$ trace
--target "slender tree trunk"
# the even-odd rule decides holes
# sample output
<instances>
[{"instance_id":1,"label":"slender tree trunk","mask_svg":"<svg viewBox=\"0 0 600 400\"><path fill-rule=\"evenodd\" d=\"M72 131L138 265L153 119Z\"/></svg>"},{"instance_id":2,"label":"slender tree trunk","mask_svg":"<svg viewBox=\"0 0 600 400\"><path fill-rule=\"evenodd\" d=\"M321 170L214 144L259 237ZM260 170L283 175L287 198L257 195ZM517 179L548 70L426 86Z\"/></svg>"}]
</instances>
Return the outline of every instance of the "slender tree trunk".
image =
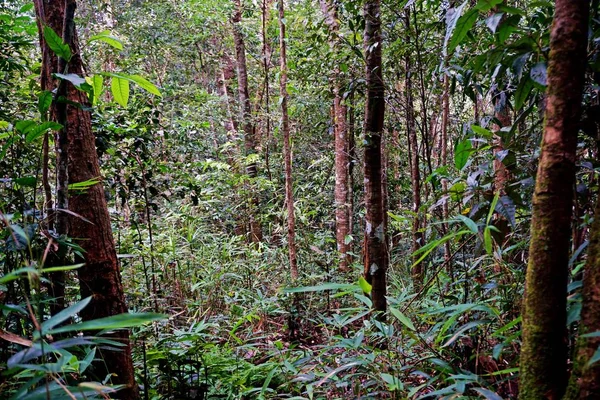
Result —
<instances>
[{"instance_id":1,"label":"slender tree trunk","mask_svg":"<svg viewBox=\"0 0 600 400\"><path fill-rule=\"evenodd\" d=\"M78 217L70 217L69 234L84 251L84 259L79 261L86 263L78 271L82 299L92 295L92 302L79 313L84 321L110 316L127 312L119 268L104 191L101 182L92 185L84 191L71 194L69 201L69 210L89 221L88 224ZM95 143L95 137L92 131L90 113L72 105L66 105L66 130L69 148L68 157L69 183L78 183L101 178ZM138 391L135 382L128 331L118 331L106 337L121 342L125 345L118 351L102 350L103 361L95 364L97 376L102 377L109 373L113 374L112 383L123 384L127 387L117 393L117 397L123 399L138 399ZM57 32L62 32L65 20L69 23L70 16L65 19L65 15L72 15L75 7L75 0L60 1L36 0L35 5L40 24L49 26ZM76 32L73 30L71 47L73 55L68 67L70 73L82 75L83 69ZM66 82L68 101L83 104L88 104L87 96ZM46 63L50 59L47 55L50 51L43 39L41 45Z\"/></svg>"},{"instance_id":2,"label":"slender tree trunk","mask_svg":"<svg viewBox=\"0 0 600 400\"><path fill-rule=\"evenodd\" d=\"M367 94L365 112L365 125L364 174L366 215L365 220L365 237L364 260L365 278L372 286L371 296L374 310L380 312L379 317L383 318L387 307L386 302L386 276L388 261L384 228L385 209L383 200L382 143L385 101L382 68L382 56L381 17L381 0L367 0L364 7L365 27L364 44L366 59L366 88Z\"/></svg>"},{"instance_id":3,"label":"slender tree trunk","mask_svg":"<svg viewBox=\"0 0 600 400\"><path fill-rule=\"evenodd\" d=\"M523 320L523 343L521 352L520 399L560 399L564 393L567 381L566 304L570 231L577 141L586 62L589 6L588 0L557 0L550 40L547 98L544 133L533 201L533 212Z\"/></svg>"},{"instance_id":4,"label":"slender tree trunk","mask_svg":"<svg viewBox=\"0 0 600 400\"><path fill-rule=\"evenodd\" d=\"M350 262L348 253L350 249L349 243L347 239L350 234L350 210L348 200L348 189L349 161L348 131L346 118L347 108L344 104L341 92L341 72L338 63L334 61L331 77L334 98L333 107L335 162L335 187L334 192L337 248L339 256L339 268L343 271L347 270ZM321 9L326 18L326 22L329 27L331 38L330 47L333 52L339 51L341 46L339 38L339 27L336 6L329 0L320 0Z\"/></svg>"},{"instance_id":5,"label":"slender tree trunk","mask_svg":"<svg viewBox=\"0 0 600 400\"><path fill-rule=\"evenodd\" d=\"M415 120L412 78L412 65L409 53L405 56L406 72L406 121L408 134L411 166L411 184L413 192L413 213L414 211L412 230L412 253L416 252L421 247L422 241L421 225L419 213L421 205L421 188L419 162L419 149L416 129ZM411 273L413 282L413 286L417 289L422 285L424 277L424 271L423 266L421 263L413 265ZM406 43L410 43L410 12L407 8L405 12ZM413 257L413 263L418 260L418 256Z\"/></svg>"},{"instance_id":6,"label":"slender tree trunk","mask_svg":"<svg viewBox=\"0 0 600 400\"><path fill-rule=\"evenodd\" d=\"M278 4L280 35L280 88L282 119L282 129L284 145L283 144L285 167L285 194L287 207L288 245L289 257L291 276L294 281L298 278L298 273L295 238L295 219L293 189L292 170L292 162L288 108L287 75L286 44L284 0L278 0Z\"/></svg>"},{"instance_id":7,"label":"slender tree trunk","mask_svg":"<svg viewBox=\"0 0 600 400\"><path fill-rule=\"evenodd\" d=\"M272 179L270 168L270 152L271 130L270 105L270 94L269 73L269 69L271 52L267 36L267 27L269 19L269 9L271 4L271 0L263 0L262 5L262 38L263 46L262 50L265 94L265 108L264 112L265 118L265 136L262 140L264 147L265 166L268 178Z\"/></svg>"},{"instance_id":8,"label":"slender tree trunk","mask_svg":"<svg viewBox=\"0 0 600 400\"><path fill-rule=\"evenodd\" d=\"M502 94L498 93L497 92L495 104L495 116L499 123L495 128L494 145L493 151L494 155L494 186L495 192L499 193L502 196L506 194L505 186L510 177L509 172L501 158L504 150L504 145L499 134L500 130L505 127L511 126L512 122L510 112L506 100Z\"/></svg>"},{"instance_id":9,"label":"slender tree trunk","mask_svg":"<svg viewBox=\"0 0 600 400\"><path fill-rule=\"evenodd\" d=\"M245 47L245 42L242 34L240 25L242 18L242 0L234 0L235 9L232 18L233 32L236 54L239 98L242 111L242 125L244 132L244 141L245 153L247 157L254 155L257 147L255 130L255 126L252 119L252 107L249 95L247 67ZM255 194L251 194L249 201L250 208L249 212L250 224L250 242L255 243L262 241L262 229L260 223L257 218L258 208L258 199ZM251 161L246 164L246 173L251 179L257 177L257 162Z\"/></svg>"},{"instance_id":10,"label":"slender tree trunk","mask_svg":"<svg viewBox=\"0 0 600 400\"><path fill-rule=\"evenodd\" d=\"M449 116L449 78L447 73L448 57L446 57L444 63L443 91L442 100L442 120L440 144L441 149L440 158L440 165L447 165L448 132ZM453 275L452 268L449 261L451 254L450 245L449 241L445 241L444 246L444 258L450 275ZM449 217L449 210L448 203L449 199L443 202L442 209L442 220L447 221ZM441 180L442 186L442 191L446 196L448 193L448 180L445 178ZM448 224L445 222L442 225L442 231L444 235L448 233Z\"/></svg>"},{"instance_id":11,"label":"slender tree trunk","mask_svg":"<svg viewBox=\"0 0 600 400\"><path fill-rule=\"evenodd\" d=\"M347 135L348 141L348 157L349 161L348 166L348 201L347 199L348 207L348 233L353 236L354 232L354 197L355 187L354 168L357 162L358 162L356 153L355 132L355 102L354 91L350 91L349 97L348 118L347 117L348 125ZM353 244L356 242L353 240L349 245L348 250L353 252ZM352 262L352 256L349 256L349 262Z\"/></svg>"}]
</instances>

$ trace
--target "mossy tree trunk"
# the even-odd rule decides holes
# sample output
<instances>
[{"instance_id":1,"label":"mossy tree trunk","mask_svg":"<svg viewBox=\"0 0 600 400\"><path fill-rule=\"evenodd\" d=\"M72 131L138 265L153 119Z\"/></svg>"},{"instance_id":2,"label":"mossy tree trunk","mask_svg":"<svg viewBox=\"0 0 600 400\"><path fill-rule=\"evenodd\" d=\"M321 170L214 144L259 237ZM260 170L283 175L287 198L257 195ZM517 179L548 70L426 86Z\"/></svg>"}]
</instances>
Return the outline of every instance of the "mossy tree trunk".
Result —
<instances>
[{"instance_id":1,"label":"mossy tree trunk","mask_svg":"<svg viewBox=\"0 0 600 400\"><path fill-rule=\"evenodd\" d=\"M557 0L551 35L548 76L547 103L544 132L533 201L533 210L529 261L526 280L523 321L523 341L521 357L520 399L560 399L565 392L567 380L566 303L570 233L577 139L586 61L589 6L588 0Z\"/></svg>"}]
</instances>

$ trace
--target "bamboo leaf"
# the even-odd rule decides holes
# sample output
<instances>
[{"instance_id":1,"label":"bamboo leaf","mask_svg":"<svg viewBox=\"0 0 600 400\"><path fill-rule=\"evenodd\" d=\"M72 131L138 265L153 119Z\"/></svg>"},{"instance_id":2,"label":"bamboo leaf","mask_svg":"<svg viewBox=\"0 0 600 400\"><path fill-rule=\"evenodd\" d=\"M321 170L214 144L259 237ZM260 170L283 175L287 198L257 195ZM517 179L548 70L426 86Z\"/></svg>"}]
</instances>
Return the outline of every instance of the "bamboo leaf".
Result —
<instances>
[{"instance_id":1,"label":"bamboo leaf","mask_svg":"<svg viewBox=\"0 0 600 400\"><path fill-rule=\"evenodd\" d=\"M390 310L393 315L404 325L408 328L413 331L417 331L411 320L404 314L399 310L397 308L391 307L390 306Z\"/></svg>"}]
</instances>

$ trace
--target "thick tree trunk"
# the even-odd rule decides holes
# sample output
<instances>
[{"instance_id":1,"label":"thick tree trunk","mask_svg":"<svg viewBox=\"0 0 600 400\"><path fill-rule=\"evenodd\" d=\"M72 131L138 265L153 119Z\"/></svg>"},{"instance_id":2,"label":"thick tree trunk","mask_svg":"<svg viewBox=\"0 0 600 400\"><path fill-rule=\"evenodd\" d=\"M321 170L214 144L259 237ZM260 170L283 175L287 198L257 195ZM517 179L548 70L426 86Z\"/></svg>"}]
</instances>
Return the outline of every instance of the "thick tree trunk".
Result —
<instances>
[{"instance_id":1,"label":"thick tree trunk","mask_svg":"<svg viewBox=\"0 0 600 400\"><path fill-rule=\"evenodd\" d=\"M283 0L279 0L278 4L280 35L280 88L282 119L282 131L284 144L283 144L285 168L285 193L287 208L288 242L288 248L291 276L294 281L298 278L298 273L295 238L295 219L293 189L292 170L292 162L288 108L287 76L286 41L284 4Z\"/></svg>"},{"instance_id":2,"label":"thick tree trunk","mask_svg":"<svg viewBox=\"0 0 600 400\"><path fill-rule=\"evenodd\" d=\"M350 233L350 210L348 200L349 159L348 130L346 121L347 109L343 101L341 91L341 71L336 61L332 71L331 78L334 98L333 107L335 162L335 186L334 193L337 249L339 256L339 269L345 272L348 268L350 260L349 254L350 248L347 238ZM321 9L326 18L326 22L329 27L331 37L330 44L331 50L335 52L340 51L339 28L336 6L330 0L320 0Z\"/></svg>"},{"instance_id":3,"label":"thick tree trunk","mask_svg":"<svg viewBox=\"0 0 600 400\"><path fill-rule=\"evenodd\" d=\"M110 316L127 312L120 273L104 191L101 183L96 183L84 191L71 194L69 201L69 210L89 221L88 223L78 217L70 217L69 231L70 236L77 239L77 243L84 251L84 266L78 270L81 295L82 299L92 295L92 301L80 314L84 321ZM69 104L66 108L66 130L69 148L68 157L69 183L78 183L101 178L90 114ZM102 351L103 361L95 364L95 372L99 379L103 379L108 373L113 374L112 383L117 384L125 384L126 388L118 392L117 397L123 399L138 399L138 391L135 382L128 331L120 331L108 336L113 340L121 341L125 346L119 351ZM74 0L63 1L35 0L36 13L42 26L47 25L57 32L63 32L64 17L67 8L76 6ZM73 32L72 49L73 56L68 66L69 72L83 76L83 69L76 32ZM67 97L70 102L88 104L87 96L66 82L67 86ZM51 51L42 39L43 63L53 66Z\"/></svg>"},{"instance_id":4,"label":"thick tree trunk","mask_svg":"<svg viewBox=\"0 0 600 400\"><path fill-rule=\"evenodd\" d=\"M380 312L381 319L386 309L386 275L388 263L384 225L385 212L383 198L382 165L382 141L385 103L382 73L382 49L380 0L367 0L364 7L365 25L364 45L366 58L366 87L367 93L365 113L365 125L364 174L366 215L365 220L365 237L364 260L365 278L372 286L372 301L374 310Z\"/></svg>"},{"instance_id":5,"label":"thick tree trunk","mask_svg":"<svg viewBox=\"0 0 600 400\"><path fill-rule=\"evenodd\" d=\"M586 338L582 335L600 331L600 200L598 200L594 216L594 221L591 228L587 259L583 281L583 285L581 319L579 327L579 335L573 369L565 400L588 399L600 399L600 363L596 362L592 365L587 365L591 358L600 346L600 337L594 337Z\"/></svg>"},{"instance_id":6,"label":"thick tree trunk","mask_svg":"<svg viewBox=\"0 0 600 400\"><path fill-rule=\"evenodd\" d=\"M547 102L544 133L534 193L530 251L526 282L523 321L523 342L521 354L520 399L560 399L564 393L567 381L566 304L570 231L577 140L586 62L589 4L588 0L557 0L551 35L548 76Z\"/></svg>"},{"instance_id":7,"label":"thick tree trunk","mask_svg":"<svg viewBox=\"0 0 600 400\"><path fill-rule=\"evenodd\" d=\"M410 56L408 53L405 58L406 70L406 75L405 79L406 85L406 120L411 162L411 184L413 192L413 210L414 214L412 228L412 252L419 250L422 244L422 234L420 230L421 226L419 212L421 205L421 188L419 162L420 164L419 149L415 121L414 105L412 78L412 65ZM424 277L423 263L420 263L412 266L411 273L414 287L418 290L422 285ZM410 11L407 9L405 13L405 26L407 34L406 39L410 43ZM413 257L413 263L418 260L418 256Z\"/></svg>"},{"instance_id":8,"label":"thick tree trunk","mask_svg":"<svg viewBox=\"0 0 600 400\"><path fill-rule=\"evenodd\" d=\"M242 34L240 25L242 18L242 0L234 0L235 9L232 17L233 33L236 53L238 84L239 97L242 113L242 125L244 132L244 141L245 153L247 157L256 154L257 143L256 142L255 126L252 117L252 107L249 95L245 42ZM249 201L249 217L250 221L249 238L252 243L257 243L262 241L262 229L260 223L257 218L258 208L258 199L255 194L251 194ZM257 177L257 162L251 161L246 166L246 173L251 179Z\"/></svg>"}]
</instances>

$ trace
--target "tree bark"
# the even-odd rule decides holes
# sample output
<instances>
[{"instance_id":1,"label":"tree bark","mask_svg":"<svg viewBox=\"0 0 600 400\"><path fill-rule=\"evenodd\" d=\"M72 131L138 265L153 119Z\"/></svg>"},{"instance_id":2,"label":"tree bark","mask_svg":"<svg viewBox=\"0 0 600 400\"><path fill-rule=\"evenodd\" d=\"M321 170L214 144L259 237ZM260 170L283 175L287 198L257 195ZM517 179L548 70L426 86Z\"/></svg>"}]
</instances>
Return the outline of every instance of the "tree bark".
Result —
<instances>
[{"instance_id":1,"label":"tree bark","mask_svg":"<svg viewBox=\"0 0 600 400\"><path fill-rule=\"evenodd\" d=\"M280 35L280 88L282 119L283 148L284 152L285 172L285 193L287 208L288 242L288 248L291 276L294 281L298 278L298 273L295 238L295 219L293 189L292 170L292 161L288 107L287 76L286 41L284 4L283 0L278 0L278 4Z\"/></svg>"},{"instance_id":2,"label":"tree bark","mask_svg":"<svg viewBox=\"0 0 600 400\"><path fill-rule=\"evenodd\" d=\"M495 117L499 124L495 125L493 144L494 164L494 191L502 196L506 194L505 186L511 176L503 161L500 157L504 149L504 145L499 134L502 128L507 127L512 125L511 117L507 103L507 101L501 93L497 93L495 103Z\"/></svg>"},{"instance_id":3,"label":"tree bark","mask_svg":"<svg viewBox=\"0 0 600 400\"><path fill-rule=\"evenodd\" d=\"M405 79L406 85L406 120L411 162L411 184L413 192L413 207L412 242L412 252L414 253L419 250L422 244L422 234L420 230L421 226L419 212L421 205L421 187L419 162L420 164L419 149L415 121L414 104L412 78L412 64L410 54L405 55L406 75ZM414 287L418 290L422 285L424 277L423 263L413 264L418 260L419 256L414 256L411 272ZM410 12L408 8L405 12L405 19L406 37L407 43L410 43Z\"/></svg>"},{"instance_id":4,"label":"tree bark","mask_svg":"<svg viewBox=\"0 0 600 400\"><path fill-rule=\"evenodd\" d=\"M341 93L341 72L338 63L334 61L331 77L334 98L333 105L335 164L335 186L334 193L337 249L339 256L339 270L344 271L348 270L350 259L349 253L350 247L347 237L351 234L350 229L350 209L348 200L349 162L348 130L346 117L347 109L343 101ZM341 44L339 38L339 27L336 6L329 0L320 0L321 9L325 16L331 37L330 48L333 52L339 51Z\"/></svg>"},{"instance_id":5,"label":"tree bark","mask_svg":"<svg viewBox=\"0 0 600 400\"><path fill-rule=\"evenodd\" d=\"M127 312L120 273L104 191L101 183L96 183L80 193L72 193L69 200L69 210L81 217L69 217L69 233L84 250L84 260L76 260L86 264L78 270L81 298L92 297L90 304L80 312L82 319L86 321ZM87 96L65 81L67 88L67 99L73 103L66 106L69 183L78 183L101 178L90 114L73 104L88 104ZM106 337L121 342L125 345L120 351L102 350L103 362L95 363L95 373L101 380L110 372L113 384L124 384L126 388L118 392L116 396L122 399L138 399L138 390L135 381L128 331L118 331ZM34 2L40 26L49 26L56 32L62 32L66 13L69 8L74 12L75 0L59 1L37 0ZM83 76L83 66L79 50L77 33L73 30L72 50L73 56L68 66L70 72ZM43 54L43 64L54 65L49 49L42 37L40 37Z\"/></svg>"},{"instance_id":6,"label":"tree bark","mask_svg":"<svg viewBox=\"0 0 600 400\"><path fill-rule=\"evenodd\" d=\"M386 302L386 275L388 263L384 225L385 212L383 198L382 171L382 141L385 103L382 70L382 49L380 0L367 0L364 7L365 27L364 45L366 60L366 88L367 94L365 112L365 125L364 130L365 138L364 161L365 207L366 208L365 225L364 271L366 280L373 286L371 294L374 311L380 312L379 317L383 318L387 307Z\"/></svg>"},{"instance_id":7,"label":"tree bark","mask_svg":"<svg viewBox=\"0 0 600 400\"><path fill-rule=\"evenodd\" d=\"M565 392L567 377L566 304L570 231L573 191L576 167L576 149L586 62L589 4L588 0L557 0L553 24L551 29L547 97L544 133L534 195L529 262L527 271L523 319L523 343L521 352L520 399L560 399Z\"/></svg>"},{"instance_id":8,"label":"tree bark","mask_svg":"<svg viewBox=\"0 0 600 400\"><path fill-rule=\"evenodd\" d=\"M255 126L252 119L252 107L249 95L247 66L245 48L245 43L240 26L242 18L242 0L234 0L235 9L232 17L233 33L236 53L238 84L238 90L242 114L241 120L244 133L244 143L246 158L255 154L257 149ZM262 229L257 217L258 207L258 197L251 193L249 201L249 211L250 225L249 234L251 243L257 243L262 241ZM251 180L257 176L257 162L251 161L246 164L246 173Z\"/></svg>"}]
</instances>

